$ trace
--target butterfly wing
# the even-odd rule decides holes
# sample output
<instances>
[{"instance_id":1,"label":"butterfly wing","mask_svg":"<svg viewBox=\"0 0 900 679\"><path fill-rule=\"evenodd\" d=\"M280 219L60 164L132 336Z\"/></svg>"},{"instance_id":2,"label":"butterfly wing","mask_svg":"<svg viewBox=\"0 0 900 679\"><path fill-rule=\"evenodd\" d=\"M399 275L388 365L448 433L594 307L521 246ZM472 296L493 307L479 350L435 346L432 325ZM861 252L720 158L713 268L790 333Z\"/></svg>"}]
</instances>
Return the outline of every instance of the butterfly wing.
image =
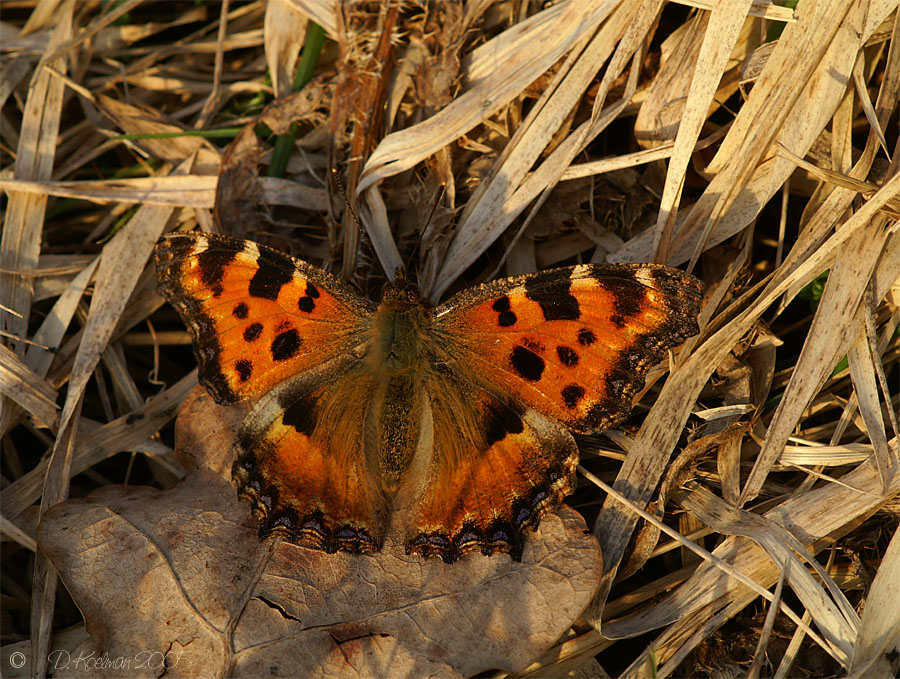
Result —
<instances>
[{"instance_id":1,"label":"butterfly wing","mask_svg":"<svg viewBox=\"0 0 900 679\"><path fill-rule=\"evenodd\" d=\"M696 322L702 290L698 280L680 271L657 265L583 265L497 281L462 292L434 311L433 347L435 368L428 387L434 426L433 454L407 544L408 551L441 555L447 562L479 547L486 555L500 550L520 559L525 527L536 527L542 515L555 509L574 488L578 449L567 429L588 434L613 426L626 416L648 368L661 360L667 350L699 331Z\"/></svg>"},{"instance_id":2,"label":"butterfly wing","mask_svg":"<svg viewBox=\"0 0 900 679\"><path fill-rule=\"evenodd\" d=\"M449 563L468 552L480 549L482 553L507 552L516 560L521 559L526 527L535 528L541 516L558 508L563 497L574 490L578 457L576 444L566 429L533 409L524 407L517 401L486 391L446 368L430 373L426 386L431 402L433 429L432 454L419 499L413 510L406 545L407 551L427 556L436 554Z\"/></svg>"},{"instance_id":3,"label":"butterfly wing","mask_svg":"<svg viewBox=\"0 0 900 679\"><path fill-rule=\"evenodd\" d=\"M368 407L368 387L360 358L370 333L372 305L344 284L320 269L253 242L198 233L170 234L155 249L160 291L178 311L192 334L201 382L220 405L262 395L240 428L232 474L240 496L251 501L260 520L260 535L284 534L290 541L331 552L341 549L357 552L378 550L383 539L386 504L364 449L360 425Z\"/></svg>"},{"instance_id":4,"label":"butterfly wing","mask_svg":"<svg viewBox=\"0 0 900 679\"><path fill-rule=\"evenodd\" d=\"M260 520L260 537L280 533L289 541L333 553L339 549L357 553L379 551L384 539L388 501L380 485L376 460L366 453L365 422L374 386L371 374L363 369L358 358L350 354L337 357L284 382L262 397L243 423L238 435L238 454L233 467L233 477L241 497L252 501L254 512Z\"/></svg>"},{"instance_id":5,"label":"butterfly wing","mask_svg":"<svg viewBox=\"0 0 900 679\"><path fill-rule=\"evenodd\" d=\"M219 404L229 404L266 392L284 379L361 345L371 323L372 305L338 279L317 268L275 250L247 241L193 232L168 235L154 249L160 291L178 311L192 335L200 380Z\"/></svg>"},{"instance_id":6,"label":"butterfly wing","mask_svg":"<svg viewBox=\"0 0 900 679\"><path fill-rule=\"evenodd\" d=\"M645 372L663 358L668 350L696 333L702 286L695 277L670 267L647 264L616 264L612 265L582 265L496 281L458 294L435 312L438 334L446 337L447 360L496 392L516 394L524 403L579 433L597 433L620 422L631 409L631 399L643 385Z\"/></svg>"}]
</instances>

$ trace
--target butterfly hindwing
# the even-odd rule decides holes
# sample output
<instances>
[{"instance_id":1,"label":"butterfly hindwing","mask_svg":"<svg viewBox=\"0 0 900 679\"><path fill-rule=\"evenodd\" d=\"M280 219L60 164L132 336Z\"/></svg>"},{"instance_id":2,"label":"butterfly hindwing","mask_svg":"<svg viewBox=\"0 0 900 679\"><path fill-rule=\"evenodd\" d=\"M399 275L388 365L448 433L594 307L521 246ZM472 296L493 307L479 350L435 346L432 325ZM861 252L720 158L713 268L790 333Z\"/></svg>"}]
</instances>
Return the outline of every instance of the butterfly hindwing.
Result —
<instances>
[{"instance_id":1,"label":"butterfly hindwing","mask_svg":"<svg viewBox=\"0 0 900 679\"><path fill-rule=\"evenodd\" d=\"M366 417L373 389L371 377L361 370L359 358L345 354L282 383L260 399L241 426L237 441L237 454L232 475L240 496L251 501L260 523L260 537L278 533L291 542L330 552L340 549L356 553L378 551L384 539L388 501L379 483L377 461L367 454L363 423Z\"/></svg>"},{"instance_id":2,"label":"butterfly hindwing","mask_svg":"<svg viewBox=\"0 0 900 679\"><path fill-rule=\"evenodd\" d=\"M649 264L584 265L501 280L461 292L435 311L437 331L450 339L444 342L450 365L496 392L513 394L528 406L580 433L593 433L617 424L631 409L631 399L642 386L645 372L664 357L667 350L698 332L696 318L703 289L694 277L669 267Z\"/></svg>"},{"instance_id":3,"label":"butterfly hindwing","mask_svg":"<svg viewBox=\"0 0 900 679\"><path fill-rule=\"evenodd\" d=\"M430 461L408 531L407 550L425 556L438 555L448 563L468 552L478 550L485 554L506 552L520 561L527 528L536 528L541 516L558 508L562 498L574 490L578 454L576 444L567 430L539 413L512 400L487 392L447 369L429 374L427 388L431 403L433 430L433 443Z\"/></svg>"},{"instance_id":4,"label":"butterfly hindwing","mask_svg":"<svg viewBox=\"0 0 900 679\"><path fill-rule=\"evenodd\" d=\"M194 232L168 235L156 246L155 255L161 293L174 305L192 334L200 381L221 405L264 393L289 377L360 345L373 311L372 305L336 278L322 270L295 259L283 253L249 241Z\"/></svg>"}]
</instances>

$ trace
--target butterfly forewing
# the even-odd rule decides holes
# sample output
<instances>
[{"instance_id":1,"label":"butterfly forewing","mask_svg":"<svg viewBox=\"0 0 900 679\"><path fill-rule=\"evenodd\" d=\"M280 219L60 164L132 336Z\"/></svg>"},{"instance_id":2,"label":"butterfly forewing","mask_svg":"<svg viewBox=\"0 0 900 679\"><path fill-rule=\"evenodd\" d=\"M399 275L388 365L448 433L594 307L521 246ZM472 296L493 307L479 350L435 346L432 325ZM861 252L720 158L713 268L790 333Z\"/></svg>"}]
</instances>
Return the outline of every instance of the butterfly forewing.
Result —
<instances>
[{"instance_id":1,"label":"butterfly forewing","mask_svg":"<svg viewBox=\"0 0 900 679\"><path fill-rule=\"evenodd\" d=\"M436 311L437 329L450 366L483 383L491 391L512 394L522 402L577 432L592 433L617 424L630 410L632 397L642 386L645 372L664 357L666 350L698 332L696 320L701 294L700 284L694 277L667 267L652 265L583 265L497 281L462 292Z\"/></svg>"},{"instance_id":2,"label":"butterfly forewing","mask_svg":"<svg viewBox=\"0 0 900 679\"><path fill-rule=\"evenodd\" d=\"M160 291L178 311L193 336L201 382L219 403L230 403L264 393L283 380L348 351L361 343L371 322L372 305L333 276L278 251L247 241L198 233L171 234L158 243L155 252Z\"/></svg>"}]
</instances>

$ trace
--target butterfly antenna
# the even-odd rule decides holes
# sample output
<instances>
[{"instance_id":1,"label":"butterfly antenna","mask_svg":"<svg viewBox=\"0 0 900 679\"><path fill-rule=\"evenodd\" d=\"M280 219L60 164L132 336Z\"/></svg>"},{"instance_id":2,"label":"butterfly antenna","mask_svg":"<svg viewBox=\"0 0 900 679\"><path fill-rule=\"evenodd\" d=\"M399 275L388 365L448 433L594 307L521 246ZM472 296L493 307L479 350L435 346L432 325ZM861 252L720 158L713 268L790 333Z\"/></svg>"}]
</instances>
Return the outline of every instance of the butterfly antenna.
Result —
<instances>
[{"instance_id":1,"label":"butterfly antenna","mask_svg":"<svg viewBox=\"0 0 900 679\"><path fill-rule=\"evenodd\" d=\"M422 234L424 235L430 225L438 206L446 193L446 182L441 182L440 189L432 205L431 210L422 229ZM410 270L410 265L416 258L421 245L422 238L420 237L417 241L415 246L409 257L409 263L406 268Z\"/></svg>"},{"instance_id":2,"label":"butterfly antenna","mask_svg":"<svg viewBox=\"0 0 900 679\"><path fill-rule=\"evenodd\" d=\"M363 229L362 224L356 211L350 200L344 185L336 168L331 167L332 179L337 186L341 194L345 201L346 206L353 219L357 227L361 232Z\"/></svg>"},{"instance_id":3,"label":"butterfly antenna","mask_svg":"<svg viewBox=\"0 0 900 679\"><path fill-rule=\"evenodd\" d=\"M442 182L440 186L439 192L434 201L432 205L431 210L423 228L423 232L427 230L435 213L437 207L440 203L446 192L446 182Z\"/></svg>"}]
</instances>

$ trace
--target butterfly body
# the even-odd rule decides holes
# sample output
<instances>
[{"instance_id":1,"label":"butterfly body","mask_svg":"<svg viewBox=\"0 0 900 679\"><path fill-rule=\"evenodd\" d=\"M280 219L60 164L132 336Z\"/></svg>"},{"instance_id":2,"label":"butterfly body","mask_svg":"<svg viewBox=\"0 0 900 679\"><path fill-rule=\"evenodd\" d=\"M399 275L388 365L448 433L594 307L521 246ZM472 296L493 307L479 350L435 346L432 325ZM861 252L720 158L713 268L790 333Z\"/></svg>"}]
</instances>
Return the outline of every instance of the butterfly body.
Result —
<instances>
[{"instance_id":1,"label":"butterfly body","mask_svg":"<svg viewBox=\"0 0 900 679\"><path fill-rule=\"evenodd\" d=\"M618 423L626 414L647 370L684 338L694 334L701 289L697 280L674 269L652 265L584 265L496 281L464 291L434 309L422 303L414 286L401 275L387 287L377 308L327 272L255 243L201 234L177 234L162 240L156 251L161 291L182 315L192 333L202 382L220 404L249 399L255 404L238 432L233 477L241 497L251 500L263 536L276 533L293 542L326 551L376 552L390 530L402 531L408 553L439 556L449 563L476 549L487 555L499 551L520 559L526 532L574 490L578 451L569 431L593 433Z\"/></svg>"}]
</instances>

